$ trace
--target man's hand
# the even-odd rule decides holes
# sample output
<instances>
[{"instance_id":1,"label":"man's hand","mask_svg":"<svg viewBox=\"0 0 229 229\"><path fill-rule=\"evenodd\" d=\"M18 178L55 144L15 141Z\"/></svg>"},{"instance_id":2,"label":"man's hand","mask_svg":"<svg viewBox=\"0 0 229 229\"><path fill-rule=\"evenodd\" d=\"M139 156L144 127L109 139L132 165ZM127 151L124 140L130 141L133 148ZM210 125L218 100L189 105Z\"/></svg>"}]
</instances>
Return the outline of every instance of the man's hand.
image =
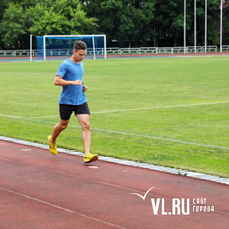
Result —
<instances>
[{"instance_id":1,"label":"man's hand","mask_svg":"<svg viewBox=\"0 0 229 229\"><path fill-rule=\"evenodd\" d=\"M86 92L88 88L87 87L86 85L83 85L83 92Z\"/></svg>"},{"instance_id":2,"label":"man's hand","mask_svg":"<svg viewBox=\"0 0 229 229\"><path fill-rule=\"evenodd\" d=\"M82 82L79 80L75 80L77 81L73 81L73 85L77 85L81 86Z\"/></svg>"}]
</instances>

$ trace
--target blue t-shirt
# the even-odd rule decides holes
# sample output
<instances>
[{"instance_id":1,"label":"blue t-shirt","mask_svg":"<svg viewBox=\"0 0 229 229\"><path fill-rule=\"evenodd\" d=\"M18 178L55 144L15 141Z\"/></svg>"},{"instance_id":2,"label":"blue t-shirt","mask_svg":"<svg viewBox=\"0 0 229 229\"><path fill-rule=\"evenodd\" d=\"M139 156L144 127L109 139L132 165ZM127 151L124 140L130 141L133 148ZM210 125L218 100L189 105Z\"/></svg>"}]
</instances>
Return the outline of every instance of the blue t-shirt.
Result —
<instances>
[{"instance_id":1,"label":"blue t-shirt","mask_svg":"<svg viewBox=\"0 0 229 229\"><path fill-rule=\"evenodd\" d=\"M63 88L60 97L59 104L76 105L80 105L87 102L87 100L84 92L83 91L83 86L75 85L66 85L68 86L63 86ZM62 76L64 80L71 81L80 80L82 83L83 79L83 76L84 72L83 63L81 62L78 64L73 62L69 59L68 59L61 63L57 72L56 75Z\"/></svg>"}]
</instances>

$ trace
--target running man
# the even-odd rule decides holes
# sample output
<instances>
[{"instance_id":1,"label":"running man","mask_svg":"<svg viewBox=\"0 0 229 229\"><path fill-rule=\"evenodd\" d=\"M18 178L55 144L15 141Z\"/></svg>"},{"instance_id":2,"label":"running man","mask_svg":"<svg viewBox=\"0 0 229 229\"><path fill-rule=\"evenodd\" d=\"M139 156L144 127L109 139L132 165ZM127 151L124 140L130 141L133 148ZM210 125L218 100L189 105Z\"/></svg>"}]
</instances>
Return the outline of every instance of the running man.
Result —
<instances>
[{"instance_id":1,"label":"running man","mask_svg":"<svg viewBox=\"0 0 229 229\"><path fill-rule=\"evenodd\" d=\"M86 92L88 88L83 83L83 78L84 70L82 60L84 59L87 47L87 45L82 41L76 41L73 47L73 52L72 56L68 59L61 63L55 77L54 84L58 86L63 86L62 91L60 97L59 104L60 122L54 126L53 130L52 135L48 136L49 149L52 154L55 155L57 154L56 140L59 135L63 130L67 128L71 115L73 111L79 122L82 128L82 139L84 146L84 150L85 154L84 158L84 162L87 163L94 161L98 159L98 155L90 153L91 139L91 135L89 118L90 112L87 102L87 99L84 92Z\"/></svg>"}]
</instances>

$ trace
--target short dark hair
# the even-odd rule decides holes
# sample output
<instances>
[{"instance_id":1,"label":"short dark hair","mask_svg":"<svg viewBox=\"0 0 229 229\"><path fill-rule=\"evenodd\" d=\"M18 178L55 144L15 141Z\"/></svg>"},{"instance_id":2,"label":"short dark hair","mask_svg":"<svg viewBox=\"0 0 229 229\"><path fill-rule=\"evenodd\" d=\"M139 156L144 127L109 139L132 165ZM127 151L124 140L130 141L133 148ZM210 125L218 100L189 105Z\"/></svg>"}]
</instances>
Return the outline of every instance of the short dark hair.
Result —
<instances>
[{"instance_id":1,"label":"short dark hair","mask_svg":"<svg viewBox=\"0 0 229 229\"><path fill-rule=\"evenodd\" d=\"M86 50L87 48L87 46L85 42L81 41L76 41L74 44L73 49L76 51L81 50L79 49Z\"/></svg>"}]
</instances>

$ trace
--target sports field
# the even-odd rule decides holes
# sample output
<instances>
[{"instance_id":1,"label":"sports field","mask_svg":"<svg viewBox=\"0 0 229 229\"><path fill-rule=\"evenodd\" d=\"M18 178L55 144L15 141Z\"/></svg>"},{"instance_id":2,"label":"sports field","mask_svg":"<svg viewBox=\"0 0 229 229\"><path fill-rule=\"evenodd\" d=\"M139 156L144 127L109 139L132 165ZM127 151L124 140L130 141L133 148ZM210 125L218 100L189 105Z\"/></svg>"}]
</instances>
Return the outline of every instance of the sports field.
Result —
<instances>
[{"instance_id":1,"label":"sports field","mask_svg":"<svg viewBox=\"0 0 229 229\"><path fill-rule=\"evenodd\" d=\"M229 95L228 91L229 85L229 57L219 57L154 58L113 59L99 60L84 60L85 75L84 82L88 87L87 96L91 113L92 146L90 151L100 155L109 156L194 171L226 177L229 177L229 144L228 140L229 116ZM47 137L52 131L53 126L58 122L58 103L61 87L54 86L53 80L58 67L61 61L35 61L33 62L10 62L0 63L1 74L0 81L0 135L47 144ZM72 117L69 127L61 133L57 143L59 147L83 151L83 145L81 139L81 129L76 118Z\"/></svg>"}]
</instances>

